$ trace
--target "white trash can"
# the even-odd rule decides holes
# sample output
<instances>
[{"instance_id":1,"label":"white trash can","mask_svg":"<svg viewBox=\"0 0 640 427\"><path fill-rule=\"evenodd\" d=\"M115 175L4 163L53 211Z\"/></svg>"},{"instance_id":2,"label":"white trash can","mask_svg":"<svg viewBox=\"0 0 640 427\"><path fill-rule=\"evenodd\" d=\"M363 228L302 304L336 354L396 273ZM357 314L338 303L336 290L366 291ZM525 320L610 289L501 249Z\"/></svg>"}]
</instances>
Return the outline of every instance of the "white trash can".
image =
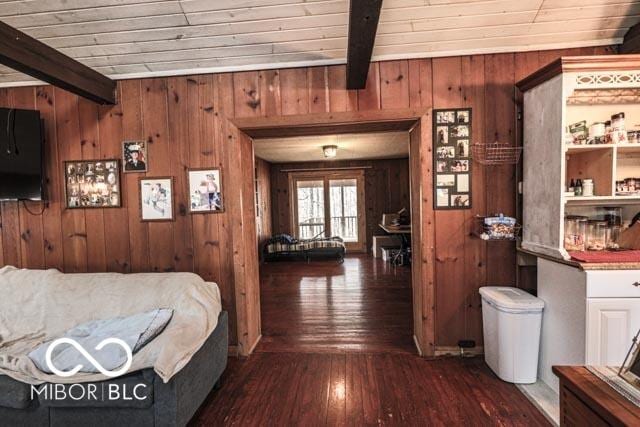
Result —
<instances>
[{"instance_id":1,"label":"white trash can","mask_svg":"<svg viewBox=\"0 0 640 427\"><path fill-rule=\"evenodd\" d=\"M498 377L507 382L528 384L536 382L542 314L544 306L544 301L524 291L513 287L482 287L479 291L482 297L482 304L484 347L485 361Z\"/></svg>"}]
</instances>

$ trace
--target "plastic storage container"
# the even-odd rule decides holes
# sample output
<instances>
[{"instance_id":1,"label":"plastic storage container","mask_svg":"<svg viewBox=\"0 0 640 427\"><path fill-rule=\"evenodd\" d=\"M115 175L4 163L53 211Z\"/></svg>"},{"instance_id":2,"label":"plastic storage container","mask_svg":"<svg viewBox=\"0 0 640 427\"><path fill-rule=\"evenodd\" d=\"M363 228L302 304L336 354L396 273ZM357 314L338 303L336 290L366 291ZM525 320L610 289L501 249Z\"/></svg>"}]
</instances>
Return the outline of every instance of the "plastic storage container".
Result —
<instances>
[{"instance_id":1,"label":"plastic storage container","mask_svg":"<svg viewBox=\"0 0 640 427\"><path fill-rule=\"evenodd\" d=\"M507 382L528 384L536 382L540 338L541 322L544 305L543 301L522 290L512 287L482 287L479 291L482 297L482 303L484 346L485 361L498 377Z\"/></svg>"}]
</instances>

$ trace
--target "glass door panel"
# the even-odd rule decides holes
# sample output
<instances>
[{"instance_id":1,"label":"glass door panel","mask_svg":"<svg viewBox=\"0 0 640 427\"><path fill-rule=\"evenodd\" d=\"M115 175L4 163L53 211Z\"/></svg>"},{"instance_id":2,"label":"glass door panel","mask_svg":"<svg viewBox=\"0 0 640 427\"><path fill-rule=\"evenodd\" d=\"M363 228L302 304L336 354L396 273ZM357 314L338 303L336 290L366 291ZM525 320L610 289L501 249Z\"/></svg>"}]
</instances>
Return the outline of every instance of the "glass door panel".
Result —
<instances>
[{"instance_id":1,"label":"glass door panel","mask_svg":"<svg viewBox=\"0 0 640 427\"><path fill-rule=\"evenodd\" d=\"M331 232L332 236L339 236L346 242L358 242L358 202L357 179L333 179L329 181L330 193Z\"/></svg>"},{"instance_id":2,"label":"glass door panel","mask_svg":"<svg viewBox=\"0 0 640 427\"><path fill-rule=\"evenodd\" d=\"M317 236L324 236L325 228L325 213L324 180L300 180L296 182L298 236L301 239L310 239Z\"/></svg>"}]
</instances>

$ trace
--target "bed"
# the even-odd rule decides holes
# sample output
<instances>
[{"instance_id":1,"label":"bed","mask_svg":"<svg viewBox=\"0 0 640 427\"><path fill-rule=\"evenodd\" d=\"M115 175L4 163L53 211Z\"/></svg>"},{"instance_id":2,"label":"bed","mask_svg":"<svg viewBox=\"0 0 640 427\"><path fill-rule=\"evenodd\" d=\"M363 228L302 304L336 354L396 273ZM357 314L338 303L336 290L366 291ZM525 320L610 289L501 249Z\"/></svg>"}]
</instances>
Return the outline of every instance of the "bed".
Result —
<instances>
[{"instance_id":1,"label":"bed","mask_svg":"<svg viewBox=\"0 0 640 427\"><path fill-rule=\"evenodd\" d=\"M343 240L339 237L323 238L318 238L306 240L298 240L286 235L277 235L268 240L263 248L263 256L265 262L281 261L304 260L308 262L312 259L331 258L335 258L342 264L346 251L346 247Z\"/></svg>"}]
</instances>

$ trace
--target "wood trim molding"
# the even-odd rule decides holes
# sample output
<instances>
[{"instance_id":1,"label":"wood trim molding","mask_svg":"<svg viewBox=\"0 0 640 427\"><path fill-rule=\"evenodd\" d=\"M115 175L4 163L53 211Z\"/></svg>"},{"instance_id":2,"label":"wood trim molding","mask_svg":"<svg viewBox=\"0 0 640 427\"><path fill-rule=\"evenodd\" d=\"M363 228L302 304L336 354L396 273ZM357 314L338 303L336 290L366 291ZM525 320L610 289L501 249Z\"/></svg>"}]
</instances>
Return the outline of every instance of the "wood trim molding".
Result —
<instances>
[{"instance_id":1,"label":"wood trim molding","mask_svg":"<svg viewBox=\"0 0 640 427\"><path fill-rule=\"evenodd\" d=\"M85 65L71 58L57 50L0 21L0 63L16 70L100 104L114 105L116 101L116 82Z\"/></svg>"},{"instance_id":2,"label":"wood trim molding","mask_svg":"<svg viewBox=\"0 0 640 427\"><path fill-rule=\"evenodd\" d=\"M435 356L461 356L460 347L450 346L436 346L435 352ZM469 349L464 349L464 354L468 356L479 356L484 354L484 346L477 346Z\"/></svg>"},{"instance_id":3,"label":"wood trim molding","mask_svg":"<svg viewBox=\"0 0 640 427\"><path fill-rule=\"evenodd\" d=\"M517 87L524 92L564 72L587 72L610 71L621 71L640 70L640 55L585 56L563 57L547 65L516 83Z\"/></svg>"},{"instance_id":4,"label":"wood trim molding","mask_svg":"<svg viewBox=\"0 0 640 427\"><path fill-rule=\"evenodd\" d=\"M323 113L267 117L252 117L231 119L234 125L252 138L265 138L297 136L322 135L340 133L348 133L410 130L422 116L428 113L428 109L422 108L411 108L409 109L381 110L343 112L337 113Z\"/></svg>"}]
</instances>

